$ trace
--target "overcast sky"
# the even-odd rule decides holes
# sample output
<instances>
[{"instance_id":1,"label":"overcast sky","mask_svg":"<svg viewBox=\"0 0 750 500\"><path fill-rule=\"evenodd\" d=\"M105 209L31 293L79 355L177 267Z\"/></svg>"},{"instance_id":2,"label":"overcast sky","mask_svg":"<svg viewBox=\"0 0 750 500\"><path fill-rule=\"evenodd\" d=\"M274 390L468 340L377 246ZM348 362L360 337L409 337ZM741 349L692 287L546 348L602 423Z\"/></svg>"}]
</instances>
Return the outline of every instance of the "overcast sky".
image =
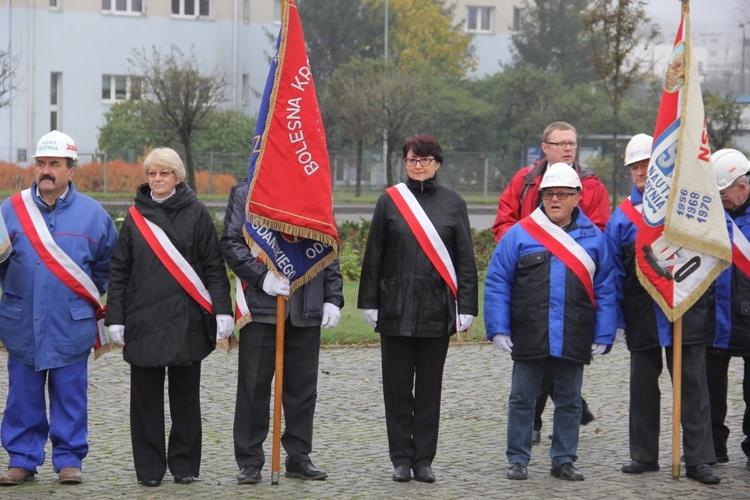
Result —
<instances>
[{"instance_id":1,"label":"overcast sky","mask_svg":"<svg viewBox=\"0 0 750 500\"><path fill-rule=\"evenodd\" d=\"M692 32L717 32L735 29L740 37L742 31L739 25L743 20L737 18L742 5L742 12L750 17L750 0L690 0L690 13ZM650 18L660 25L662 34L669 38L673 38L679 23L682 3L678 0L649 0L646 10ZM746 27L748 37L750 35L750 26Z\"/></svg>"}]
</instances>

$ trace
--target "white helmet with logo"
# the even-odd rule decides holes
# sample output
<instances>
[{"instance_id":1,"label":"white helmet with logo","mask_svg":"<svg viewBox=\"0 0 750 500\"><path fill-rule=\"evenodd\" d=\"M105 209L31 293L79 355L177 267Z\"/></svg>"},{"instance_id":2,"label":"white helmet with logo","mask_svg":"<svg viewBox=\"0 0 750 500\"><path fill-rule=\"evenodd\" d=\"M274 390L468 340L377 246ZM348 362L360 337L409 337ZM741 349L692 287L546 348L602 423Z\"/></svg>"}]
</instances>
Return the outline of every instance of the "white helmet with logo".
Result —
<instances>
[{"instance_id":1,"label":"white helmet with logo","mask_svg":"<svg viewBox=\"0 0 750 500\"><path fill-rule=\"evenodd\" d=\"M739 177L748 173L748 159L740 152L734 149L727 148L714 152L711 156L711 163L713 167L717 185L720 191L729 187Z\"/></svg>"},{"instance_id":2,"label":"white helmet with logo","mask_svg":"<svg viewBox=\"0 0 750 500\"><path fill-rule=\"evenodd\" d=\"M579 176L575 169L571 166L562 162L558 162L548 167L544 175L540 184L540 189L544 189L550 187L569 187L581 190L582 186Z\"/></svg>"},{"instance_id":3,"label":"white helmet with logo","mask_svg":"<svg viewBox=\"0 0 750 500\"><path fill-rule=\"evenodd\" d=\"M38 143L36 152L32 157L61 157L70 158L77 162L77 148L75 143L71 137L64 133L54 130L41 137Z\"/></svg>"},{"instance_id":4,"label":"white helmet with logo","mask_svg":"<svg viewBox=\"0 0 750 500\"><path fill-rule=\"evenodd\" d=\"M653 142L653 136L641 133L632 137L627 146L625 152L625 166L647 159L650 160Z\"/></svg>"}]
</instances>

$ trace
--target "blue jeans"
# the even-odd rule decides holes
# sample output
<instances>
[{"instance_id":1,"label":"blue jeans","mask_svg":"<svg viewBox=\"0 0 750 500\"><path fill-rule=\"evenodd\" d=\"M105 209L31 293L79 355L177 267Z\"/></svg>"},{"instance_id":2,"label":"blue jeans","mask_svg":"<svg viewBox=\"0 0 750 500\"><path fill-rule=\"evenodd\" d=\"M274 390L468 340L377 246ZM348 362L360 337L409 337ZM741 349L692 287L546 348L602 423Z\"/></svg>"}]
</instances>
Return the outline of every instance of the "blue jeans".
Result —
<instances>
[{"instance_id":1,"label":"blue jeans","mask_svg":"<svg viewBox=\"0 0 750 500\"><path fill-rule=\"evenodd\" d=\"M553 371L554 413L553 422L553 435L550 453L552 467L558 467L564 463L576 461L580 422L582 410L581 393L583 370L583 364L552 357ZM513 365L511 389L508 406L508 419L506 455L510 463L518 463L528 466L531 456L533 425L535 412L536 397L540 389L546 361L544 358L533 360L516 360Z\"/></svg>"}]
</instances>

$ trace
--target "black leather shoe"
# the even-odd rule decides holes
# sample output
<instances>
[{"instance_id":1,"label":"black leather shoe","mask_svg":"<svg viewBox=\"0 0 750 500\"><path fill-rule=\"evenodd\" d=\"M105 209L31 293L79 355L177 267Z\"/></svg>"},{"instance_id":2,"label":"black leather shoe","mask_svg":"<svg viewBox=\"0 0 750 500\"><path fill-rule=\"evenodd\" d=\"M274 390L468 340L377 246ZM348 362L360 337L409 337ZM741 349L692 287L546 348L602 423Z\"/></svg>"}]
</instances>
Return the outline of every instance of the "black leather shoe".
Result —
<instances>
[{"instance_id":1,"label":"black leather shoe","mask_svg":"<svg viewBox=\"0 0 750 500\"><path fill-rule=\"evenodd\" d=\"M411 480L411 471L409 465L400 465L395 468L392 477L393 481L400 482L407 482Z\"/></svg>"},{"instance_id":2,"label":"black leather shoe","mask_svg":"<svg viewBox=\"0 0 750 500\"><path fill-rule=\"evenodd\" d=\"M654 471L658 471L660 467L658 463L649 463L633 460L631 462L622 466L621 470L623 473L636 474L640 474L645 472Z\"/></svg>"},{"instance_id":3,"label":"black leather shoe","mask_svg":"<svg viewBox=\"0 0 750 500\"><path fill-rule=\"evenodd\" d=\"M311 461L306 461L295 464L290 464L286 466L286 477L293 477L310 480L321 480L327 478L327 473L324 471L314 466Z\"/></svg>"},{"instance_id":4,"label":"black leather shoe","mask_svg":"<svg viewBox=\"0 0 750 500\"><path fill-rule=\"evenodd\" d=\"M262 476L259 468L255 466L243 466L241 470L237 476L237 485L250 484L257 484L262 481Z\"/></svg>"},{"instance_id":5,"label":"black leather shoe","mask_svg":"<svg viewBox=\"0 0 750 500\"><path fill-rule=\"evenodd\" d=\"M720 484L720 479L714 472L708 464L698 464L698 465L686 467L686 477L693 479L703 484Z\"/></svg>"},{"instance_id":6,"label":"black leather shoe","mask_svg":"<svg viewBox=\"0 0 750 500\"><path fill-rule=\"evenodd\" d=\"M414 469L414 476L416 480L420 482L431 483L435 482L435 476L430 466L419 466Z\"/></svg>"},{"instance_id":7,"label":"black leather shoe","mask_svg":"<svg viewBox=\"0 0 750 500\"><path fill-rule=\"evenodd\" d=\"M150 479L146 480L140 481L140 484L147 487L157 487L161 486L162 483L160 479Z\"/></svg>"},{"instance_id":8,"label":"black leather shoe","mask_svg":"<svg viewBox=\"0 0 750 500\"><path fill-rule=\"evenodd\" d=\"M535 430L533 430L532 439L532 445L535 445L540 443L541 439L541 431Z\"/></svg>"},{"instance_id":9,"label":"black leather shoe","mask_svg":"<svg viewBox=\"0 0 750 500\"><path fill-rule=\"evenodd\" d=\"M514 480L523 480L527 479L527 467L522 464L518 463L512 463L509 468L507 472L507 478Z\"/></svg>"},{"instance_id":10,"label":"black leather shoe","mask_svg":"<svg viewBox=\"0 0 750 500\"><path fill-rule=\"evenodd\" d=\"M567 462L557 467L553 467L550 472L552 476L558 478L569 481L584 481L584 476L578 472L571 462Z\"/></svg>"},{"instance_id":11,"label":"black leather shoe","mask_svg":"<svg viewBox=\"0 0 750 500\"><path fill-rule=\"evenodd\" d=\"M198 479L192 476L187 476L173 475L173 479L175 483L180 484L190 484L194 482L198 481Z\"/></svg>"},{"instance_id":12,"label":"black leather shoe","mask_svg":"<svg viewBox=\"0 0 750 500\"><path fill-rule=\"evenodd\" d=\"M594 415L590 410L587 404L584 403L583 406L581 420L580 425L584 426L595 420L595 416Z\"/></svg>"}]
</instances>

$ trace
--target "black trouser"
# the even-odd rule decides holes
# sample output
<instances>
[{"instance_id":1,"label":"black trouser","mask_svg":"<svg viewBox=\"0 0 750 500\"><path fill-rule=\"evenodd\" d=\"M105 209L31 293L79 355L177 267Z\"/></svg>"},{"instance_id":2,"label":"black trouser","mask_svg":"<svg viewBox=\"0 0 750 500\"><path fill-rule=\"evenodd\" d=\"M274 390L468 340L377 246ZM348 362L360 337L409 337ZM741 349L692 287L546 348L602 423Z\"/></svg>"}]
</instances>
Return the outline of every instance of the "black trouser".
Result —
<instances>
[{"instance_id":1,"label":"black trouser","mask_svg":"<svg viewBox=\"0 0 750 500\"><path fill-rule=\"evenodd\" d=\"M407 465L413 467L431 465L436 453L438 438L443 371L449 345L450 337L426 338L405 337L381 335L381 348L384 401L390 458L394 466Z\"/></svg>"},{"instance_id":2,"label":"black trouser","mask_svg":"<svg viewBox=\"0 0 750 500\"><path fill-rule=\"evenodd\" d=\"M730 431L725 422L727 410L728 376L729 363L732 358L725 353L709 347L706 353L706 365L709 394L710 398L713 444L717 459L727 457L727 443ZM750 357L743 357L744 364L743 385L743 396L745 407L742 428L745 438L742 442L741 446L745 456L750 456Z\"/></svg>"},{"instance_id":3,"label":"black trouser","mask_svg":"<svg viewBox=\"0 0 750 500\"><path fill-rule=\"evenodd\" d=\"M202 432L200 398L200 385L201 363L196 362L189 366L147 368L131 366L131 402L130 411L131 435L135 468L138 481L162 479L168 466L173 475L198 477L200 470ZM172 423L169 436L168 453L165 444L164 390L165 370L167 370L170 414Z\"/></svg>"},{"instance_id":4,"label":"black trouser","mask_svg":"<svg viewBox=\"0 0 750 500\"><path fill-rule=\"evenodd\" d=\"M239 467L254 466L262 469L265 462L263 443L269 432L271 388L275 370L276 325L251 322L240 331L240 338L237 394L233 434L236 460ZM317 384L320 343L320 326L296 327L286 320L285 327L283 393L282 400L285 428L280 442L287 454L286 465L307 461L312 448L313 420L317 397Z\"/></svg>"},{"instance_id":5,"label":"black trouser","mask_svg":"<svg viewBox=\"0 0 750 500\"><path fill-rule=\"evenodd\" d=\"M631 351L630 388L629 437L631 459L647 463L657 463L659 458L659 437L661 423L659 377L663 368L662 347L640 351ZM716 462L712 441L710 409L705 361L705 345L683 345L682 350L682 390L681 423L683 434L683 445L686 466ZM666 347L667 367L672 376L673 347Z\"/></svg>"},{"instance_id":6,"label":"black trouser","mask_svg":"<svg viewBox=\"0 0 750 500\"><path fill-rule=\"evenodd\" d=\"M542 418L548 397L554 401L553 384L553 367L552 358L548 358L545 366L540 389L536 399L534 423L534 431L541 431L543 424ZM587 403L583 397L581 398L582 412L582 418L588 412L590 412Z\"/></svg>"}]
</instances>

